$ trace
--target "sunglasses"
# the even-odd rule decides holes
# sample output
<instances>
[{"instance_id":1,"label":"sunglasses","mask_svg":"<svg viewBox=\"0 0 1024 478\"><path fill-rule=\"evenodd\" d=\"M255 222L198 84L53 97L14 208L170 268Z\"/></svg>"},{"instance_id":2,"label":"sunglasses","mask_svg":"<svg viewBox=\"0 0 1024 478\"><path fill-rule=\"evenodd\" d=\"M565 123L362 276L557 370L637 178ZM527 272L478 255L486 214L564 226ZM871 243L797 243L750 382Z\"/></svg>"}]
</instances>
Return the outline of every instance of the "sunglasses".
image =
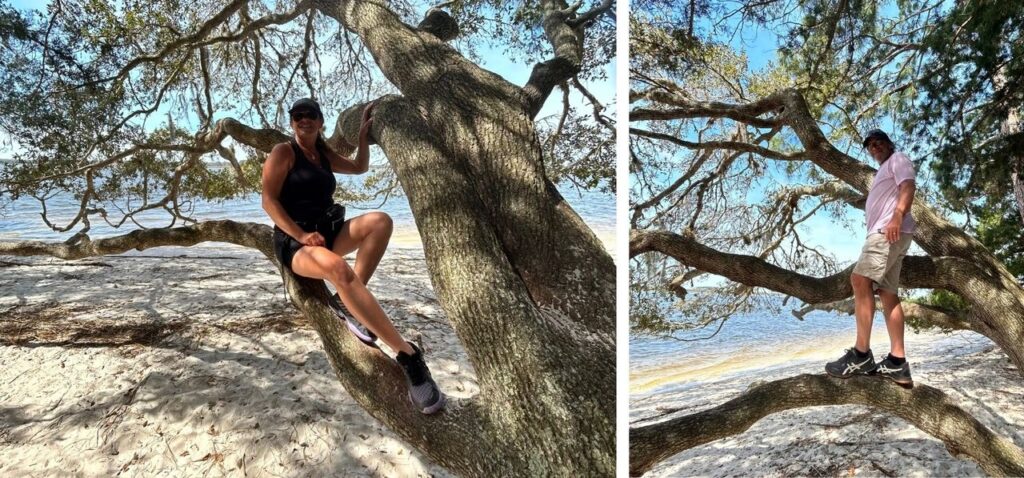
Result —
<instances>
[{"instance_id":1,"label":"sunglasses","mask_svg":"<svg viewBox=\"0 0 1024 478\"><path fill-rule=\"evenodd\" d=\"M300 111L291 114L291 119L297 122L306 119L316 120L319 119L319 115L317 113L310 111Z\"/></svg>"}]
</instances>

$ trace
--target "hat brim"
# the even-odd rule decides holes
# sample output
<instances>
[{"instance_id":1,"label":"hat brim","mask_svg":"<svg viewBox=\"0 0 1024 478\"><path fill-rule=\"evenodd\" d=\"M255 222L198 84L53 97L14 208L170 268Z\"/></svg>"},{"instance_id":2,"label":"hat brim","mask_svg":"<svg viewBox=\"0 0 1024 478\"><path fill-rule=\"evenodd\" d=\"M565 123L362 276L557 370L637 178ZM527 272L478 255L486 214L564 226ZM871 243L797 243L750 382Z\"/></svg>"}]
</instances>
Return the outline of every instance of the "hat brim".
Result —
<instances>
[{"instance_id":1,"label":"hat brim","mask_svg":"<svg viewBox=\"0 0 1024 478\"><path fill-rule=\"evenodd\" d=\"M305 106L301 106L296 108L293 108L288 111L289 115L293 115L300 112L306 112L315 113L318 117L322 117L322 113L317 109L312 107Z\"/></svg>"}]
</instances>

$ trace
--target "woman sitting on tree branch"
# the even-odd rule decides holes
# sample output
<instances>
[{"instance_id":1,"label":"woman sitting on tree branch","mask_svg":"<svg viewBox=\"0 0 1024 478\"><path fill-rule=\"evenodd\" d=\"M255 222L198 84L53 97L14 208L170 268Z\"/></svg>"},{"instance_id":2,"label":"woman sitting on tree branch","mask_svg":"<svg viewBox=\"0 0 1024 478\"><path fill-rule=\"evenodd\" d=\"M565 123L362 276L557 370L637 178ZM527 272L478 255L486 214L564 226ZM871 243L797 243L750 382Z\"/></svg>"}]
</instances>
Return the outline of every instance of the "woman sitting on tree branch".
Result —
<instances>
[{"instance_id":1,"label":"woman sitting on tree branch","mask_svg":"<svg viewBox=\"0 0 1024 478\"><path fill-rule=\"evenodd\" d=\"M274 233L275 252L283 267L289 267L296 275L330 281L338 292L331 306L352 332L364 343L372 346L377 337L398 353L397 360L405 371L410 388L410 399L423 414L435 413L444 407L445 397L432 379L419 348L403 339L366 286L384 253L392 232L392 219L384 212L371 212L345 221L343 207L332 202L336 184L333 173L362 174L369 169L368 139L374 103L367 105L362 114L357 153L354 160L341 156L328 148L322 137L323 115L318 102L305 98L295 102L289 110L294 136L291 142L276 144L264 164L262 176L262 205L275 224ZM350 267L343 256L358 249L354 268Z\"/></svg>"}]
</instances>

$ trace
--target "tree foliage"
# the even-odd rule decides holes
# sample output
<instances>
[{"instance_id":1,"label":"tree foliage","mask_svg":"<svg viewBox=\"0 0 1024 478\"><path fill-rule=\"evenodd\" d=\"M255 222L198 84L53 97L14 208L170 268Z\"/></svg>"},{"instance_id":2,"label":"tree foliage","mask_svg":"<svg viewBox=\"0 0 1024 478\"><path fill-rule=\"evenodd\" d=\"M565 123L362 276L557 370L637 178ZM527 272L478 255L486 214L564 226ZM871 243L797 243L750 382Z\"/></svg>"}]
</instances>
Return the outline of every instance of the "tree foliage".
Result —
<instances>
[{"instance_id":1,"label":"tree foliage","mask_svg":"<svg viewBox=\"0 0 1024 478\"><path fill-rule=\"evenodd\" d=\"M929 55L921 75L922 102L903 121L904 130L933 145L934 165L937 179L945 196L957 206L964 207L979 201L982 207L969 211L991 216L999 209L1008 207L1020 210L1024 204L1005 201L1013 196L1012 183L1015 171L1022 171L1020 150L1024 149L1024 134L1018 121L1024 105L1024 91L1019 86L1024 79L1024 6L1018 2L971 1L958 3L930 29L921 42Z\"/></svg>"},{"instance_id":2,"label":"tree foliage","mask_svg":"<svg viewBox=\"0 0 1024 478\"><path fill-rule=\"evenodd\" d=\"M631 69L633 111L631 149L633 227L692 232L706 244L770 259L794 270L830 274L841 268L827 249L805 246L797 223L813 220L805 215L821 215L853 231L859 231L857 213L825 190L831 177L820 169L782 156L802 149L787 129L685 113L682 102L754 102L786 87L800 91L828 140L843 152L859 155L862 133L877 126L889 130L900 148L911 152L919 167L923 195L966 217L966 227L1018 275L1020 235L1011 231L1020 224L1010 175L1018 158L1007 145L1017 136L1005 134L1006 118L1019 108L1019 88L1012 87L1020 59L1019 6L980 1L955 3L927 0L872 2L856 0L772 1L753 2L709 1L647 2L635 20ZM643 322L663 332L673 329L649 314L706 324L713 315L696 311L677 299L679 279L692 280L707 276L657 260L631 261L634 298L649 315ZM778 51L756 68L750 67L749 52L769 52L774 38ZM997 84L999 70L1009 81ZM730 142L752 145L737 148Z\"/></svg>"},{"instance_id":3,"label":"tree foliage","mask_svg":"<svg viewBox=\"0 0 1024 478\"><path fill-rule=\"evenodd\" d=\"M6 85L0 96L0 137L14 158L0 172L0 199L35 197L42 203L58 195L70 196L82 206L74 220L47 224L55 230L87 232L89 221L100 218L115 226L131 222L135 214L148 210L164 211L172 221L193 221L190 207L197 201L220 200L258 193L260 164L265 154L238 141L216 139L219 120L230 118L252 127L288 132L286 109L295 98L311 96L320 102L330 123L346 106L397 91L378 70L361 39L315 9L312 0L160 2L60 0L49 3L45 10L19 10L6 3L0 4L0 80ZM538 124L545 143L549 176L555 181L569 180L585 187L613 188L613 124L604 111L609 100L592 96L586 83L604 79L614 46L614 18L596 18L586 41L586 56L576 80L566 83L567 91L584 92L590 107L566 106L564 117L541 118ZM539 2L448 1L448 5L462 29L456 45L472 59L500 53L528 65L551 50L542 28ZM341 200L364 200L401 193L393 171L384 164L340 191ZM414 25L429 4L396 0L390 7Z\"/></svg>"}]
</instances>

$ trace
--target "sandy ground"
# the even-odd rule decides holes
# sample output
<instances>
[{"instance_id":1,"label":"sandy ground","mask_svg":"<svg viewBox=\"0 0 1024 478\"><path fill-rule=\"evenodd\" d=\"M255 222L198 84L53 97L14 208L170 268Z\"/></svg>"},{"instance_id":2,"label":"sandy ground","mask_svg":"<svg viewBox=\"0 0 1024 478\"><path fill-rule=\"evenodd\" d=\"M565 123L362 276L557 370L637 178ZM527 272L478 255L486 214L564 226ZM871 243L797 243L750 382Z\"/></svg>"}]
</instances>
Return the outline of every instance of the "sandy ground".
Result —
<instances>
[{"instance_id":1,"label":"sandy ground","mask_svg":"<svg viewBox=\"0 0 1024 478\"><path fill-rule=\"evenodd\" d=\"M792 410L765 417L744 433L683 452L659 464L646 475L652 477L681 476L737 477L742 476L882 476L920 477L984 476L983 471L972 461L951 456L942 443L897 417L862 406L828 406ZM985 337L970 332L959 332L954 334L908 334L907 342L915 382L930 385L946 392L962 407L995 432L1024 447L1024 380L1006 357ZM707 381L676 387L670 391L631 396L630 421L632 425L665 419L715 406L741 393L757 380L769 381L803 373L820 373L824 364L816 361L801 361L790 365L717 381ZM888 350L887 340L884 335L876 339L875 353L882 356Z\"/></svg>"},{"instance_id":2,"label":"sandy ground","mask_svg":"<svg viewBox=\"0 0 1024 478\"><path fill-rule=\"evenodd\" d=\"M132 255L102 257L70 262L47 258L0 257L0 476L418 476L450 476L377 423L349 397L333 375L317 335L285 298L277 270L259 254L235 246L208 245L191 248L163 248ZM474 372L434 297L420 248L391 248L369 286L404 334L421 334L434 377L449 396L464 397L478 393Z\"/></svg>"}]
</instances>

